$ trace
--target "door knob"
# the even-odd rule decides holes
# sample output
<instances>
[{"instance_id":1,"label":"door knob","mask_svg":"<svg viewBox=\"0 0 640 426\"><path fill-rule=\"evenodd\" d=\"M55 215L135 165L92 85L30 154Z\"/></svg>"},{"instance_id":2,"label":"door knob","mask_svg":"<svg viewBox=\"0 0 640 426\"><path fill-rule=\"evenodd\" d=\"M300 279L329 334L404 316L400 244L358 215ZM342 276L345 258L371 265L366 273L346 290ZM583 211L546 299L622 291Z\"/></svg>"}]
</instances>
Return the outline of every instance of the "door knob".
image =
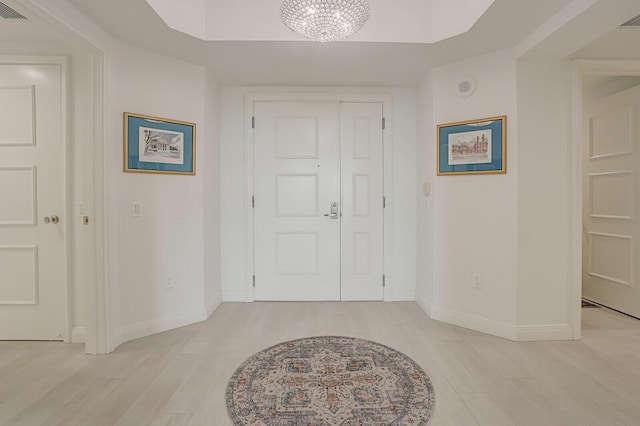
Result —
<instances>
[{"instance_id":1,"label":"door knob","mask_svg":"<svg viewBox=\"0 0 640 426\"><path fill-rule=\"evenodd\" d=\"M52 216L44 218L44 223L47 224L51 223L54 224L58 224L60 219L59 218L57 215L52 215Z\"/></svg>"},{"instance_id":2,"label":"door knob","mask_svg":"<svg viewBox=\"0 0 640 426\"><path fill-rule=\"evenodd\" d=\"M332 201L330 204L330 213L323 214L325 215L323 216L328 217L332 219L338 219L339 214L338 209L338 204L336 201Z\"/></svg>"}]
</instances>

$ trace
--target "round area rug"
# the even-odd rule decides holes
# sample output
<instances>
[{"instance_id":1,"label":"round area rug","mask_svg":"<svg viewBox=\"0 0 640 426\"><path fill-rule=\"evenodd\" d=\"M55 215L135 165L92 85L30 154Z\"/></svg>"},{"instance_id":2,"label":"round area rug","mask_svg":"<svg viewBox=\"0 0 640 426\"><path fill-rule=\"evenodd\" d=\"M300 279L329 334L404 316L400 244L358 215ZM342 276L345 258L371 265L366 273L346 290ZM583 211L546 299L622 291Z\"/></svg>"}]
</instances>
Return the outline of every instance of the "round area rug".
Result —
<instances>
[{"instance_id":1,"label":"round area rug","mask_svg":"<svg viewBox=\"0 0 640 426\"><path fill-rule=\"evenodd\" d=\"M264 350L247 359L234 373L227 387L226 400L229 414L235 425L300 426L340 425L345 426L386 425L427 425L434 409L435 397L431 381L422 369L409 357L391 348L374 342L346 337L323 336L299 339L281 343Z\"/></svg>"}]
</instances>

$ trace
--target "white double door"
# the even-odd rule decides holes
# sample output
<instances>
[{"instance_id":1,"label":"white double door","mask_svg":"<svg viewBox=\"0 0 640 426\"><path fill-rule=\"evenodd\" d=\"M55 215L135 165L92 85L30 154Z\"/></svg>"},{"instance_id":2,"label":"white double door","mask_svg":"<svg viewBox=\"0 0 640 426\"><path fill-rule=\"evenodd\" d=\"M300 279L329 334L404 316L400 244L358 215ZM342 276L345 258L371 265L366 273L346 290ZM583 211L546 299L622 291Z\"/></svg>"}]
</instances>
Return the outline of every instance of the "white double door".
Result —
<instances>
[{"instance_id":1,"label":"white double door","mask_svg":"<svg viewBox=\"0 0 640 426\"><path fill-rule=\"evenodd\" d=\"M254 246L255 300L383 300L383 148L381 103L314 102L254 102Z\"/></svg>"},{"instance_id":2,"label":"white double door","mask_svg":"<svg viewBox=\"0 0 640 426\"><path fill-rule=\"evenodd\" d=\"M640 270L640 194L640 85L623 91L589 103L585 109L585 126L588 139L585 145L583 163L583 210L584 240L583 249L583 297L636 317L640 318L640 284L637 277Z\"/></svg>"}]
</instances>

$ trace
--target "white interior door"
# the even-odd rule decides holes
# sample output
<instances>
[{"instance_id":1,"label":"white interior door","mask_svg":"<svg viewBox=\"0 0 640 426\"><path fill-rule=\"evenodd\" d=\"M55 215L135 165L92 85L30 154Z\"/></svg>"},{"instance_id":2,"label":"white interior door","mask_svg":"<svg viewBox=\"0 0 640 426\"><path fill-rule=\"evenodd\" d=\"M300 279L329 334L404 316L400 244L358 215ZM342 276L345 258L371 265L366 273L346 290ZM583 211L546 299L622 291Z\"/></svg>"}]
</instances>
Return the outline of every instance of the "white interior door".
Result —
<instances>
[{"instance_id":1,"label":"white interior door","mask_svg":"<svg viewBox=\"0 0 640 426\"><path fill-rule=\"evenodd\" d=\"M383 188L382 103L299 102L255 102L254 107L255 120L254 137L254 190L255 300L383 300Z\"/></svg>"},{"instance_id":2,"label":"white interior door","mask_svg":"<svg viewBox=\"0 0 640 426\"><path fill-rule=\"evenodd\" d=\"M340 259L339 180L339 153L338 102L256 102L254 106L255 120L254 136L255 258L255 300L340 300ZM330 213L334 202L335 215Z\"/></svg>"},{"instance_id":3,"label":"white interior door","mask_svg":"<svg viewBox=\"0 0 640 426\"><path fill-rule=\"evenodd\" d=\"M0 339L41 340L66 338L66 277L65 214L65 162L63 74L60 64L7 64L0 62Z\"/></svg>"},{"instance_id":4,"label":"white interior door","mask_svg":"<svg viewBox=\"0 0 640 426\"><path fill-rule=\"evenodd\" d=\"M620 311L640 318L640 290L636 276L640 263L638 242L640 238L638 177L640 169L640 158L638 154L640 134L640 85L596 101L585 107L588 140L584 148L583 211L584 236L583 253L583 297Z\"/></svg>"},{"instance_id":5,"label":"white interior door","mask_svg":"<svg viewBox=\"0 0 640 426\"><path fill-rule=\"evenodd\" d=\"M382 103L341 103L341 189L342 207L341 230L341 292L342 300L383 300L383 140L381 120L382 116Z\"/></svg>"}]
</instances>

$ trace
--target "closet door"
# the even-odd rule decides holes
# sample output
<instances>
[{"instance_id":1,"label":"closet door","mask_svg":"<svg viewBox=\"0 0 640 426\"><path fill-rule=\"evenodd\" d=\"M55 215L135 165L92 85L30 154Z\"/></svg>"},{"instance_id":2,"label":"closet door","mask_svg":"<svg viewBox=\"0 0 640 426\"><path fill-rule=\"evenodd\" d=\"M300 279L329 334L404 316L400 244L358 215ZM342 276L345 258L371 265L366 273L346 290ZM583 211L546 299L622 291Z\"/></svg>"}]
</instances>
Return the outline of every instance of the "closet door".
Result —
<instances>
[{"instance_id":1,"label":"closet door","mask_svg":"<svg viewBox=\"0 0 640 426\"><path fill-rule=\"evenodd\" d=\"M64 95L62 83L64 74L61 64L5 63L0 60L0 340L62 340L67 334L66 217L65 213L66 197L65 167L66 143L64 135Z\"/></svg>"},{"instance_id":2,"label":"closet door","mask_svg":"<svg viewBox=\"0 0 640 426\"><path fill-rule=\"evenodd\" d=\"M583 195L583 223L584 227L583 244L583 297L633 316L640 317L640 287L636 278L640 265L640 223L637 218L640 211L640 199L638 192L640 165L638 152L640 148L640 85L593 102L585 108L588 141L585 145Z\"/></svg>"}]
</instances>

